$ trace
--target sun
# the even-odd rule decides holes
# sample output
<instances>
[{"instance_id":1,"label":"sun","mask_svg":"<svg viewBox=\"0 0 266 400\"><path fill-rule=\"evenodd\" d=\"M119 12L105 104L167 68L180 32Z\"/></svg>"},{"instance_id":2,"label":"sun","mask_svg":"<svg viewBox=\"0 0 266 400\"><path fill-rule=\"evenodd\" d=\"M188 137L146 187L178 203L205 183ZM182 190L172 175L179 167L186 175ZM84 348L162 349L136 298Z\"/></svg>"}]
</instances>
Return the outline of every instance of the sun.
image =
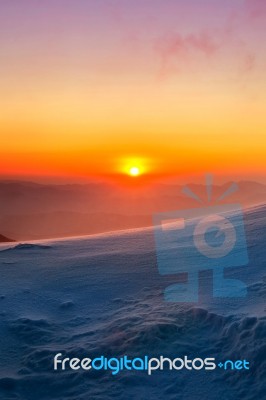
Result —
<instances>
[{"instance_id":1,"label":"sun","mask_svg":"<svg viewBox=\"0 0 266 400\"><path fill-rule=\"evenodd\" d=\"M144 175L146 175L149 170L148 165L148 161L146 158L138 156L127 156L117 160L117 166L115 167L117 172L121 173L126 176L132 178L140 178Z\"/></svg>"},{"instance_id":2,"label":"sun","mask_svg":"<svg viewBox=\"0 0 266 400\"><path fill-rule=\"evenodd\" d=\"M128 172L130 176L135 177L139 176L140 174L140 168L136 166L132 166L131 168L130 166L129 172Z\"/></svg>"}]
</instances>

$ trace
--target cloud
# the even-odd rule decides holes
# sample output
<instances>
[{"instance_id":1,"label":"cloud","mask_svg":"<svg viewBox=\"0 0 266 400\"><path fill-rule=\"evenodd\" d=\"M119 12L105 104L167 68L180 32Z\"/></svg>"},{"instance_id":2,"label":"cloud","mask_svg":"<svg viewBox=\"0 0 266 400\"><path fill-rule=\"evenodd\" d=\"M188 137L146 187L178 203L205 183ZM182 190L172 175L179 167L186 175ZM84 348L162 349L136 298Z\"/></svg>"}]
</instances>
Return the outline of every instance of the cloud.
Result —
<instances>
[{"instance_id":1,"label":"cloud","mask_svg":"<svg viewBox=\"0 0 266 400\"><path fill-rule=\"evenodd\" d=\"M259 19L263 18L264 20L266 17L266 1L264 0L246 0L245 4L248 16L248 18L253 19Z\"/></svg>"},{"instance_id":2,"label":"cloud","mask_svg":"<svg viewBox=\"0 0 266 400\"><path fill-rule=\"evenodd\" d=\"M186 65L196 54L203 56L205 58L209 58L215 54L219 49L221 45L217 40L214 40L213 36L206 32L200 32L198 33L192 33L187 35L183 35L176 33L168 34L155 40L155 50L159 55L162 61L162 68L167 69L171 63L176 61L180 63L181 66L185 61Z\"/></svg>"},{"instance_id":3,"label":"cloud","mask_svg":"<svg viewBox=\"0 0 266 400\"><path fill-rule=\"evenodd\" d=\"M207 33L191 34L186 36L182 36L179 32L174 34L165 36L164 38L159 38L156 43L156 47L163 55L168 56L182 56L187 55L191 52L197 51L207 56L211 56L219 47L212 39Z\"/></svg>"},{"instance_id":4,"label":"cloud","mask_svg":"<svg viewBox=\"0 0 266 400\"><path fill-rule=\"evenodd\" d=\"M196 28L197 24L193 26L189 23L185 31L180 31L173 26L169 28L167 24L159 24L149 14L149 8L145 8L137 24L135 19L131 19L125 11L120 0L110 0L110 12L116 28L120 30L123 44L125 50L124 54L134 54L134 58L138 63L142 60L147 60L150 55L150 49L155 54L156 60L159 64L159 72L157 68L157 78L166 78L172 75L187 72L192 74L205 69L206 74L211 69L216 69L223 74L235 75L240 79L242 74L245 80L250 73L260 66L260 57L257 44L249 36L249 31L259 24L257 19L266 16L266 0L245 0L225 9L225 11L217 21L217 26L209 22L210 16L206 19L206 25ZM169 12L166 5L165 11ZM187 31L190 27L191 31ZM256 31L258 35L261 33Z\"/></svg>"},{"instance_id":5,"label":"cloud","mask_svg":"<svg viewBox=\"0 0 266 400\"><path fill-rule=\"evenodd\" d=\"M189 70L193 72L201 65L205 65L207 69L210 65L215 68L231 64L230 69L231 73L238 73L240 78L245 78L257 68L258 64L258 56L256 47L253 46L243 33L243 28L246 28L250 18L255 18L255 16L261 14L266 16L266 0L245 0L241 13L235 11L230 14L223 24L215 29L208 29L183 35L177 32L166 33L155 40L155 49L160 61L160 77L164 78L171 75ZM215 63L209 64L213 59Z\"/></svg>"},{"instance_id":6,"label":"cloud","mask_svg":"<svg viewBox=\"0 0 266 400\"><path fill-rule=\"evenodd\" d=\"M256 57L254 53L248 53L244 56L241 71L241 72L245 73L249 73L253 71L255 69L256 65Z\"/></svg>"}]
</instances>

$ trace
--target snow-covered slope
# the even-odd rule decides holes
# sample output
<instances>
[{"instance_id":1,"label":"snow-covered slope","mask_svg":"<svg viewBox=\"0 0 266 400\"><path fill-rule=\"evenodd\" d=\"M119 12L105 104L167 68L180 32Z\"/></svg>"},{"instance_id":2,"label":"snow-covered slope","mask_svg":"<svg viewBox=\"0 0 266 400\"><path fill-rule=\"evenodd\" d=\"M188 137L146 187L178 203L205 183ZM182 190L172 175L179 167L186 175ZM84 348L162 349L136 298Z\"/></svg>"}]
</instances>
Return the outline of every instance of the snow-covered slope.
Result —
<instances>
[{"instance_id":1,"label":"snow-covered slope","mask_svg":"<svg viewBox=\"0 0 266 400\"><path fill-rule=\"evenodd\" d=\"M165 303L163 296L163 289L174 281L172 276L160 276L157 267L153 228L147 228L69 239L5 245L0 246L0 260L1 275L0 284L0 338L1 363L0 370L0 399L41 400L134 399L202 399L215 400L262 399L265 394L265 343L266 325L265 312L266 274L265 269L266 207L258 207L247 211L245 215L246 231L250 262L244 272L234 268L227 276L241 276L248 286L248 296L243 299L213 299L211 292L211 274L202 274L200 281L200 299L198 304ZM236 371L162 372L149 376L144 372L124 371L114 377L108 372L53 371L53 356L59 352L75 357L120 356L161 355L175 357L187 354L193 357L217 357L250 360L251 370L240 373Z\"/></svg>"}]
</instances>

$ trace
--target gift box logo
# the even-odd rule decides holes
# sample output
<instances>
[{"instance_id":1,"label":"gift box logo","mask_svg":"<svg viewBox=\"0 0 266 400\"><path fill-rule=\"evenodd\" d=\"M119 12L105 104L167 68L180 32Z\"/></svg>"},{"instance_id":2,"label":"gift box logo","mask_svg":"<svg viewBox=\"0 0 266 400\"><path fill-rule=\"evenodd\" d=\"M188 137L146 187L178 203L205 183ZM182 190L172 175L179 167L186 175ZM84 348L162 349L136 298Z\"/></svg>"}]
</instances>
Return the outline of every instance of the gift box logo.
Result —
<instances>
[{"instance_id":1,"label":"gift box logo","mask_svg":"<svg viewBox=\"0 0 266 400\"><path fill-rule=\"evenodd\" d=\"M245 267L248 263L248 256L242 210L240 204L225 204L160 213L155 214L153 218L158 268L161 275L174 275L186 273L188 280L184 283L174 283L165 289L165 300L175 302L197 302L199 290L199 271L212 270L213 276L213 297L246 297L246 285L238 279L229 279L225 277L224 272L226 268L235 267ZM211 198L212 177L207 175L207 193L209 202ZM237 185L233 184L217 201L222 200L237 189ZM201 201L187 186L183 191L188 195L196 200Z\"/></svg>"}]
</instances>

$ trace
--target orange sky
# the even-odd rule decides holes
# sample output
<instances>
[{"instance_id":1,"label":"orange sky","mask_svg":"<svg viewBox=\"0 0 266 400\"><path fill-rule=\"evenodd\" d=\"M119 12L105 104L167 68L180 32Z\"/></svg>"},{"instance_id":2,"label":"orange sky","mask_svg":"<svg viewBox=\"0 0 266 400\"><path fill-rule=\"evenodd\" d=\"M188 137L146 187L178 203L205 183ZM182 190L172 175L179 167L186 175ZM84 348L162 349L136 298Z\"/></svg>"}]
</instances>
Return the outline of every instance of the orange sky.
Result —
<instances>
[{"instance_id":1,"label":"orange sky","mask_svg":"<svg viewBox=\"0 0 266 400\"><path fill-rule=\"evenodd\" d=\"M220 2L206 0L182 2L160 1L152 2L147 0L134 4L118 1L115 8L107 6L108 2L99 1L97 5L80 3L75 9L59 0L40 6L36 2L24 1L0 5L1 24L0 41L3 57L0 67L0 127L1 131L0 170L2 177L57 176L86 177L90 178L115 177L126 172L128 165L138 164L148 177L165 177L210 172L221 174L245 176L266 176L266 121L265 116L266 94L265 88L266 68L265 34L266 10L260 1Z\"/></svg>"}]
</instances>

